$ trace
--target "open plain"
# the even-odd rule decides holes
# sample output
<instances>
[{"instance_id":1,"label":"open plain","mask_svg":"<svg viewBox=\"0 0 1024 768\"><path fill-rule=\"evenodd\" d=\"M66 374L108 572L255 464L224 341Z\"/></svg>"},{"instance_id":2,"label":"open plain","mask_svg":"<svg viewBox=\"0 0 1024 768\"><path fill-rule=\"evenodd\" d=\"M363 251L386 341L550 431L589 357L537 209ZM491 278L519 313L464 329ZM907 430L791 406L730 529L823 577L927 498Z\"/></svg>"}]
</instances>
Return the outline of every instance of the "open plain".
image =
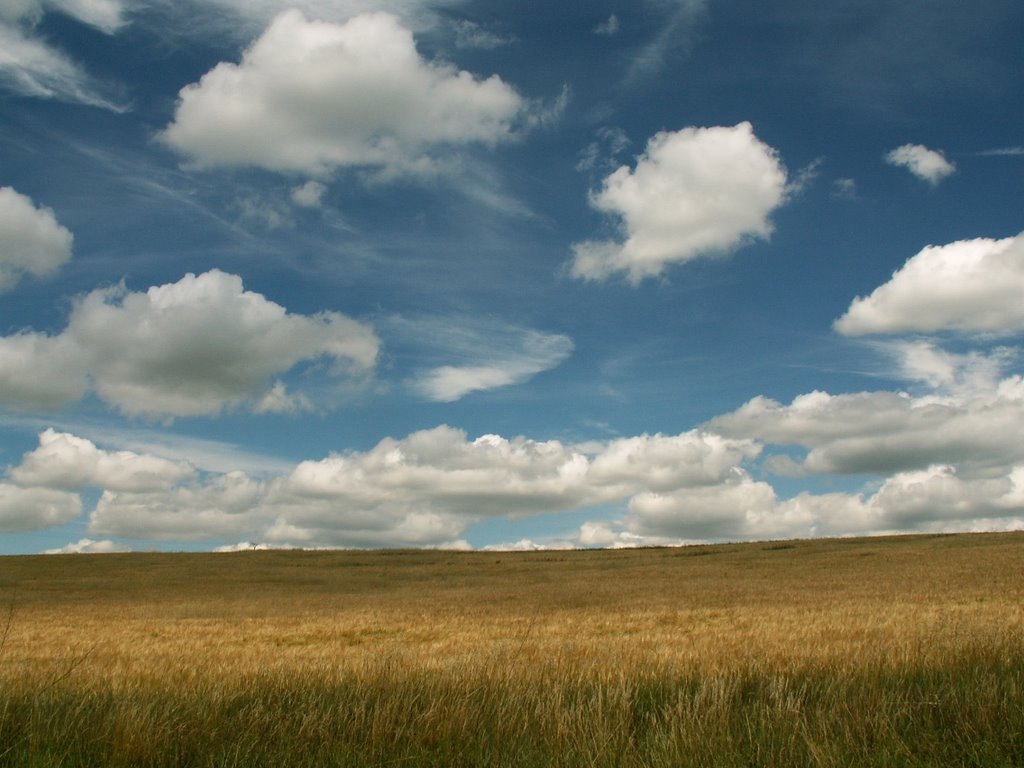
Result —
<instances>
[{"instance_id":1,"label":"open plain","mask_svg":"<svg viewBox=\"0 0 1024 768\"><path fill-rule=\"evenodd\" d=\"M399 551L257 551L226 554L121 554L0 558L0 765L274 766L717 766L1024 765L1024 534L1008 533L755 543L609 551L489 552Z\"/></svg>"}]
</instances>

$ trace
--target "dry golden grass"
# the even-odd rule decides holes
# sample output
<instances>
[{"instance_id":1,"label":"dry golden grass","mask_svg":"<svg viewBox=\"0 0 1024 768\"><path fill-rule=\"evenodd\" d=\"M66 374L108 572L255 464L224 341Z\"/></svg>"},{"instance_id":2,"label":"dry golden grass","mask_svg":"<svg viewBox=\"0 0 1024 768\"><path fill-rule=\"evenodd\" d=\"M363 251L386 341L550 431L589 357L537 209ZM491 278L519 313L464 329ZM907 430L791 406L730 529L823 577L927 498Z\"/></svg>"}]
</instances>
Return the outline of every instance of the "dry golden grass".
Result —
<instances>
[{"instance_id":1,"label":"dry golden grass","mask_svg":"<svg viewBox=\"0 0 1024 768\"><path fill-rule=\"evenodd\" d=\"M507 553L383 552L245 552L232 554L127 554L0 558L0 599L10 599L12 618L0 654L0 683L23 699L0 702L10 720L16 704L37 712L39 698L58 694L82 702L87 695L140 705L89 715L108 729L103 763L149 754L148 764L193 764L192 759L162 760L133 743L138 734L159 731L157 724L175 721L179 736L153 741L162 749L179 737L183 727L169 712L184 706L196 732L221 728L196 709L201 698L220 722L242 707L262 711L269 722L291 722L295 708L308 710L297 727L322 740L338 725L339 686L351 691L347 713L358 742L374 745L376 759L412 760L410 764L455 764L418 735L397 758L380 750L402 742L402 729L448 734L447 751L484 727L513 729L502 744L559 743L560 761L532 755L524 745L521 759L481 757L465 765L615 765L576 756L602 752L620 762L638 748L635 733L601 747L592 725L565 723L566 712L585 710L588 722L607 719L610 730L634 732L622 724L651 709L643 748L679 765L681 743L704 738L702 728L738 744L734 729L773 746L770 759L754 764L784 764L802 754L805 765L843 764L812 745L834 740L840 718L818 726L805 714L812 701L834 709L835 681L905 678L922 688L921 698L936 697L929 669L943 673L985 659L975 676L1010 678L986 684L988 693L957 687L956 697L977 698L988 720L1020 708L1016 727L1024 724L1024 534L909 537L687 547L680 549ZM343 756L356 747L332 747L332 758L311 758L302 764L362 764ZM884 722L904 722L928 702L913 697ZM795 718L786 743L774 744L773 726L789 712ZM860 745L876 737L865 723L850 722L848 738ZM748 705L763 708L742 713L742 723L723 708ZM1024 756L1024 733L1009 734ZM259 764L256 752L236 764ZM49 714L47 728L68 715ZM971 703L949 700L943 710ZM998 726L969 724L968 731Z\"/></svg>"},{"instance_id":2,"label":"dry golden grass","mask_svg":"<svg viewBox=\"0 0 1024 768\"><path fill-rule=\"evenodd\" d=\"M431 668L476 663L501 653L533 660L562 656L604 665L628 656L698 671L758 663L779 667L858 664L940 653L967 642L1014 641L1024 637L1024 535L1000 534L729 545L667 549L527 553L365 552L253 552L226 554L146 554L0 558L0 599L14 600L14 617L3 653L3 671L47 671L87 654L75 676L105 679L244 674L262 670L306 670L312 665L342 672L388 656Z\"/></svg>"}]
</instances>

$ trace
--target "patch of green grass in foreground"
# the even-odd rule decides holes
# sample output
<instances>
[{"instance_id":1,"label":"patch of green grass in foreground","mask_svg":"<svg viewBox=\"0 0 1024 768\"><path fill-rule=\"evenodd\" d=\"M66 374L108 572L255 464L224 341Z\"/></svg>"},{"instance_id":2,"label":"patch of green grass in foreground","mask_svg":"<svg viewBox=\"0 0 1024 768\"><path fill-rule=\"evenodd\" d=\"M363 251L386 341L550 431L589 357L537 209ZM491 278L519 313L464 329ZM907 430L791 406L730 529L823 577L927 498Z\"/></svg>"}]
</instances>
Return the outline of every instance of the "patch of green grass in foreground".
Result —
<instances>
[{"instance_id":1,"label":"patch of green grass in foreground","mask_svg":"<svg viewBox=\"0 0 1024 768\"><path fill-rule=\"evenodd\" d=\"M70 677L42 691L11 685L0 693L0 765L7 766L648 766L1024 766L1024 652L966 647L960 657L930 668L893 665L861 670L808 669L774 672L767 668L684 675L638 667L582 671L554 660L525 670L512 663L430 673L385 658L374 668L328 683L312 674L285 679L266 675L211 686L200 681L191 689L148 683L121 690L78 687Z\"/></svg>"}]
</instances>

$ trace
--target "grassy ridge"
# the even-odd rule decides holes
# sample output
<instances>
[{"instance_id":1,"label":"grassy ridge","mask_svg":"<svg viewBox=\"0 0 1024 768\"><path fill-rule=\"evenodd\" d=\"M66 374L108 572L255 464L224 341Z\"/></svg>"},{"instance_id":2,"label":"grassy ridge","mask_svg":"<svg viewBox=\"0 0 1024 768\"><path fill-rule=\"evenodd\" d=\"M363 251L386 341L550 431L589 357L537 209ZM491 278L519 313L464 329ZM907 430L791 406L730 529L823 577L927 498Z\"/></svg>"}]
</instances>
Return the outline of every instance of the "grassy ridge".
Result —
<instances>
[{"instance_id":1,"label":"grassy ridge","mask_svg":"<svg viewBox=\"0 0 1024 768\"><path fill-rule=\"evenodd\" d=\"M510 554L416 552L86 556L62 558L0 558L0 589L15 595L13 618L0 657L0 765L71 765L802 766L1023 765L1024 757L1024 536L1006 534L808 542L635 551Z\"/></svg>"}]
</instances>

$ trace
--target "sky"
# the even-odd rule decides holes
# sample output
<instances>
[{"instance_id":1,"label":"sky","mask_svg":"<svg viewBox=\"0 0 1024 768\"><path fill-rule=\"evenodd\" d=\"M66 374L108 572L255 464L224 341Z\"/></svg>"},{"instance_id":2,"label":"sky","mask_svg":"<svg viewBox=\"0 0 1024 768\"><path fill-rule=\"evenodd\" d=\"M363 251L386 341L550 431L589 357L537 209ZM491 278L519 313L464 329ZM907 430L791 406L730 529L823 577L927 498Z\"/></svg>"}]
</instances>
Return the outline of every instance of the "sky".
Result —
<instances>
[{"instance_id":1,"label":"sky","mask_svg":"<svg viewBox=\"0 0 1024 768\"><path fill-rule=\"evenodd\" d=\"M991 531L1024 529L1024 9L1017 0L647 0L571 3L447 0L0 0L0 554L304 547L499 549L638 546L914 532Z\"/></svg>"}]
</instances>

